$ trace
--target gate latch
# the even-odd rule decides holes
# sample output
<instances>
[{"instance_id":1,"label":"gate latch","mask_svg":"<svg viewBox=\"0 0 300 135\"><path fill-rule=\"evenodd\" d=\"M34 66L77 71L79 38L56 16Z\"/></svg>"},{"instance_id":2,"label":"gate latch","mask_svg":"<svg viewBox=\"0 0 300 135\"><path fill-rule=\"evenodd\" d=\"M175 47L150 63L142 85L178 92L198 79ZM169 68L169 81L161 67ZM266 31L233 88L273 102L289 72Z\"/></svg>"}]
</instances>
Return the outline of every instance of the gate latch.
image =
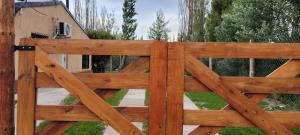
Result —
<instances>
[{"instance_id":1,"label":"gate latch","mask_svg":"<svg viewBox=\"0 0 300 135\"><path fill-rule=\"evenodd\" d=\"M23 45L16 46L16 44L14 47L14 51L34 51L35 50L35 46L23 46L25 45L21 46Z\"/></svg>"}]
</instances>

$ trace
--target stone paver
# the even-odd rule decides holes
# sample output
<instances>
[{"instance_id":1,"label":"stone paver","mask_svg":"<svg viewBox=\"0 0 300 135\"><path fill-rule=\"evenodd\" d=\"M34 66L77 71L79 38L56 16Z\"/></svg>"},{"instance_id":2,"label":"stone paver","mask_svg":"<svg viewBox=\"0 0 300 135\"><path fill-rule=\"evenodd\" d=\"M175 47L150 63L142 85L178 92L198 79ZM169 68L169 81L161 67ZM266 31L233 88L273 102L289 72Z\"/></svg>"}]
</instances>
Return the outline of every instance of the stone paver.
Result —
<instances>
[{"instance_id":1,"label":"stone paver","mask_svg":"<svg viewBox=\"0 0 300 135\"><path fill-rule=\"evenodd\" d=\"M144 106L145 92L145 90L138 90L130 89L128 92L121 101L119 106ZM184 109L197 110L198 108L188 97L184 95ZM188 125L184 125L183 128L183 134L186 135L191 132L191 131L197 127L197 126ZM104 134L105 135L118 135L118 133L111 127L109 126L105 129ZM143 124L139 122L132 123L140 129L142 129Z\"/></svg>"},{"instance_id":2,"label":"stone paver","mask_svg":"<svg viewBox=\"0 0 300 135\"><path fill-rule=\"evenodd\" d=\"M144 106L145 92L145 90L130 89L128 92L121 101L119 105L120 106L132 106L136 107L140 106ZM114 130L111 126L107 126L107 127L104 131L104 135L119 135L117 131ZM144 123L138 122L133 122L133 124L141 130L142 130L143 124Z\"/></svg>"}]
</instances>

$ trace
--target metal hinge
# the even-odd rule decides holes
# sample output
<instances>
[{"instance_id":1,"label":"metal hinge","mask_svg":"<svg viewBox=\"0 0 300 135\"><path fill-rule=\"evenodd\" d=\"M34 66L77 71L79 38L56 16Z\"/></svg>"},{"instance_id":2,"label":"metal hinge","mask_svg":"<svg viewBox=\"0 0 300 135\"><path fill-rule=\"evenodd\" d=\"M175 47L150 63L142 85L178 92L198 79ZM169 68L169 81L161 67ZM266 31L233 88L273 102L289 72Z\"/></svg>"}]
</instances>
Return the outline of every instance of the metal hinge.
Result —
<instances>
[{"instance_id":1,"label":"metal hinge","mask_svg":"<svg viewBox=\"0 0 300 135\"><path fill-rule=\"evenodd\" d=\"M16 46L15 44L14 49L14 51L34 51L35 50L35 46L29 46L25 45L27 46L21 45Z\"/></svg>"}]
</instances>

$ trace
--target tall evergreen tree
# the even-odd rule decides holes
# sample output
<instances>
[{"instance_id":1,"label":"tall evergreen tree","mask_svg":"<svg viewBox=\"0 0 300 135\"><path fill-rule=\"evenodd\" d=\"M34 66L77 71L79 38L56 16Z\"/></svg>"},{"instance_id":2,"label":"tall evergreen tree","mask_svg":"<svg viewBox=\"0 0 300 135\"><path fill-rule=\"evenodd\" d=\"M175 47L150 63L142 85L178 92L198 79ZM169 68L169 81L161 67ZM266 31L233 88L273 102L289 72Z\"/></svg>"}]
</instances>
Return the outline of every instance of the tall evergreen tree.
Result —
<instances>
[{"instance_id":1,"label":"tall evergreen tree","mask_svg":"<svg viewBox=\"0 0 300 135\"><path fill-rule=\"evenodd\" d=\"M137 26L137 20L138 19L134 18L137 14L135 10L135 6L136 0L124 0L123 7L123 19L122 30L123 36L122 34L122 39L127 40L134 40L136 36L135 33Z\"/></svg>"},{"instance_id":2,"label":"tall evergreen tree","mask_svg":"<svg viewBox=\"0 0 300 135\"><path fill-rule=\"evenodd\" d=\"M155 21L149 29L148 35L149 39L160 40L168 40L168 36L167 32L169 31L167 27L168 23L169 22L165 20L165 17L162 11L160 9L156 14L156 19Z\"/></svg>"},{"instance_id":3,"label":"tall evergreen tree","mask_svg":"<svg viewBox=\"0 0 300 135\"><path fill-rule=\"evenodd\" d=\"M136 37L135 30L136 32L137 24L137 20L138 19L134 18L137 14L135 10L135 8L136 0L124 0L123 6L122 11L123 9L123 16L122 33L122 39L125 40L134 40ZM123 56L120 57L120 61L119 68L117 69L122 69L124 67L126 60L129 57Z\"/></svg>"}]
</instances>

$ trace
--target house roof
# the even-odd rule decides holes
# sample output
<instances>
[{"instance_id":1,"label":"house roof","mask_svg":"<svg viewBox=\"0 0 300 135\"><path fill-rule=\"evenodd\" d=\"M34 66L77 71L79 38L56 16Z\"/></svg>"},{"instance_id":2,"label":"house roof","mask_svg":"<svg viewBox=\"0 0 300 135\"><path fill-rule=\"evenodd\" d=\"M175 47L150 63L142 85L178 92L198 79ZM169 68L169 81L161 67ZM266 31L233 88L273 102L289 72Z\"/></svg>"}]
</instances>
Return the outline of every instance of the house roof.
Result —
<instances>
[{"instance_id":1,"label":"house roof","mask_svg":"<svg viewBox=\"0 0 300 135\"><path fill-rule=\"evenodd\" d=\"M15 11L16 13L20 11L23 8L41 7L54 6L58 6L56 5L63 6L66 11L76 23L85 34L85 32L83 28L80 24L75 18L69 10L62 1L58 1L54 0L54 1L37 2L16 2L15 5Z\"/></svg>"}]
</instances>

